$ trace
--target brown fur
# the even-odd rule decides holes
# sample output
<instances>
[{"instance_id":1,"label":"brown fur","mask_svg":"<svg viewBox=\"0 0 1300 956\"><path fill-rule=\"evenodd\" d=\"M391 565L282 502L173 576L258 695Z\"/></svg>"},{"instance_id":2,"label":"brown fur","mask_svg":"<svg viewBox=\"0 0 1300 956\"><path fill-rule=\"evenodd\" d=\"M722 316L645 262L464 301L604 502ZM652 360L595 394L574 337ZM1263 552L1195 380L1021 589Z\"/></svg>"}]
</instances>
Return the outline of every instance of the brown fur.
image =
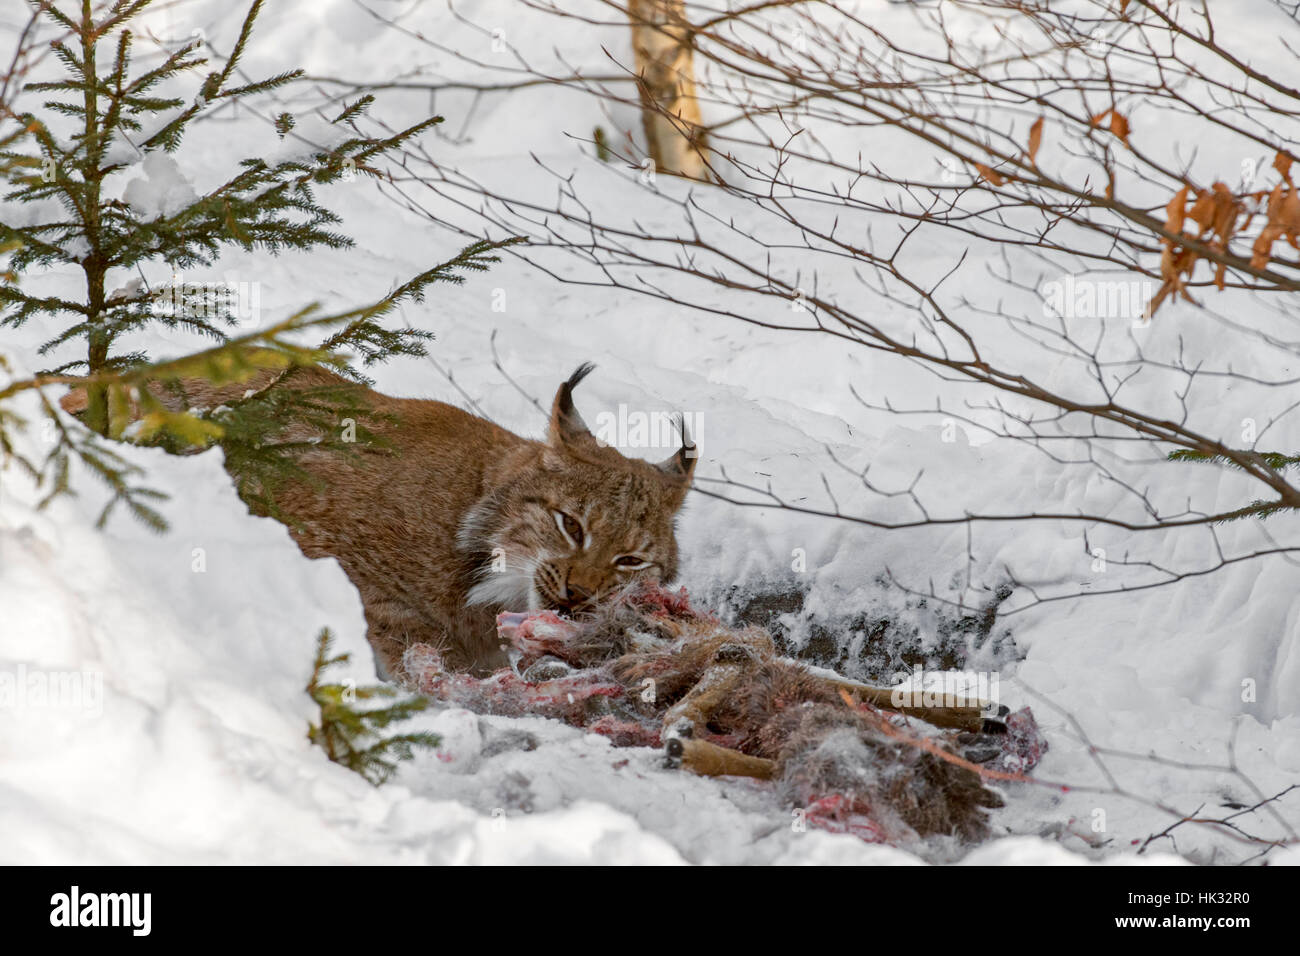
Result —
<instances>
[{"instance_id":1,"label":"brown fur","mask_svg":"<svg viewBox=\"0 0 1300 956\"><path fill-rule=\"evenodd\" d=\"M829 703L805 704L778 712L759 732L763 752L774 755L783 798L792 806L804 806L828 794L843 794L888 825L900 822L921 836L952 835L966 842L977 842L989 835L985 809L1003 806L1000 796L985 788L978 774L917 747L892 739L880 731L873 716Z\"/></svg>"},{"instance_id":2,"label":"brown fur","mask_svg":"<svg viewBox=\"0 0 1300 956\"><path fill-rule=\"evenodd\" d=\"M403 650L417 642L439 647L450 667L484 672L505 663L494 628L497 612L548 607L570 611L591 607L618 588L638 579L672 581L678 569L673 520L689 485L696 455L685 434L681 451L659 465L627 457L595 440L573 405L572 390L592 368L584 364L557 391L546 441L528 440L444 402L391 397L344 380L322 368L299 369L275 387L301 389L346 388L351 400L374 415L365 425L389 448L360 448L356 456L321 450L304 452L299 461L311 480L288 482L274 491L274 507L307 557L335 557L361 593L371 642L383 672L397 679ZM248 382L218 387L199 381L150 389L171 408L212 409L269 384L277 372L267 370ZM560 525L557 511L581 523L581 546ZM646 559L647 568L628 570L615 562L627 554ZM81 411L85 403L75 391L63 403L69 411ZM297 440L311 436L288 429L284 436Z\"/></svg>"},{"instance_id":3,"label":"brown fur","mask_svg":"<svg viewBox=\"0 0 1300 956\"><path fill-rule=\"evenodd\" d=\"M773 779L788 806L824 809L831 798L838 811L874 820L883 839L904 840L913 835L943 835L974 843L987 835L986 810L1002 803L971 768L907 741L870 702L874 697L889 702L888 689L865 687L814 673L800 663L781 657L769 632L755 627L733 629L657 588L636 588L564 627L564 640L550 640L544 649L516 630L516 642L526 657L545 652L579 667L602 683L611 677L627 689L613 717L624 730L632 720L658 725L670 759L695 773ZM923 737L937 751L956 754L961 737L955 732L915 731L905 736ZM954 708L914 708L911 716L949 718ZM558 695L572 700L582 676L571 674ZM531 684L532 698L544 698L546 692ZM969 707L977 718L985 707Z\"/></svg>"}]
</instances>

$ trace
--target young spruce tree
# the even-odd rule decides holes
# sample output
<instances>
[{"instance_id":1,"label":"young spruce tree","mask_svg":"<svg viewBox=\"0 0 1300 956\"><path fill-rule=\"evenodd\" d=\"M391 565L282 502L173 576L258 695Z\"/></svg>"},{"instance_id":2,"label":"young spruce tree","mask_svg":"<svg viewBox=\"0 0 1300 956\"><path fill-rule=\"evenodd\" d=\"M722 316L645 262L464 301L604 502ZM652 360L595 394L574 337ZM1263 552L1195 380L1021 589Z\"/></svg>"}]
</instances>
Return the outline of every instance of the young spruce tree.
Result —
<instances>
[{"instance_id":1,"label":"young spruce tree","mask_svg":"<svg viewBox=\"0 0 1300 956\"><path fill-rule=\"evenodd\" d=\"M336 228L339 219L316 199L317 188L359 176L380 177L373 163L441 120L433 116L390 137L367 137L355 125L373 99L365 96L333 117L334 143L282 161L246 158L217 187L178 208L145 215L108 185L151 158L176 152L190 126L216 105L270 92L301 75L297 69L252 82L233 81L264 0L252 2L230 55L214 65L202 43L186 42L147 69L133 70L131 23L155 0L118 0L96 14L90 1L28 0L37 16L60 35L51 47L64 69L62 79L28 84L23 94L47 93L42 115L8 112L8 129L0 130L0 178L10 183L0 215L0 329L37 321L51 330L40 349L46 355L75 345L78 357L0 390L0 452L15 454L9 430L23 425L3 400L35 388L56 438L47 458L19 463L49 485L49 497L68 490L69 459L75 456L114 491L101 522L119 501L152 527L164 524L149 502L157 494L135 483L137 474L105 439L152 441L181 451L219 442L246 476L251 506L272 513L270 488L294 471L294 448L273 439L289 420L332 426L349 411L345 395L268 387L230 407L202 412L168 412L145 384L200 376L215 382L241 380L268 364L281 370L277 385L306 365L325 362L353 381L368 381L344 356L357 354L365 367L398 355L422 355L430 332L386 328L380 320L402 300L420 301L430 283L463 281L464 271L486 269L500 243L480 242L410 279L370 306L324 315L312 305L270 327L232 338L235 303L219 288L204 283L148 283L146 271L173 276L212 265L227 246L265 253L352 245ZM125 335L156 326L212 338L214 347L167 361L121 346ZM36 270L81 273L78 295L40 295L24 291L21 279ZM86 406L79 425L58 417L43 387L72 382L85 389ZM303 345L303 329L329 326L329 335L314 345ZM291 134L293 117L282 113L274 124L282 137ZM369 438L358 410L359 442ZM353 449L338 440L340 454Z\"/></svg>"}]
</instances>

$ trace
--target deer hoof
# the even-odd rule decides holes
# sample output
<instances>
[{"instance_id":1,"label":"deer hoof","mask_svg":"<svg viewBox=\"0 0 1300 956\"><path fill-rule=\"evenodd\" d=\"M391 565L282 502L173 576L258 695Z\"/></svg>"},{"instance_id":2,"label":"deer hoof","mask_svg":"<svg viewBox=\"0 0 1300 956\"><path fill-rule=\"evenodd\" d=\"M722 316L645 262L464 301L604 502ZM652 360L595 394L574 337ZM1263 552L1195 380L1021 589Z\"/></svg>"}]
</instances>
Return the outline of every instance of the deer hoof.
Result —
<instances>
[{"instance_id":1,"label":"deer hoof","mask_svg":"<svg viewBox=\"0 0 1300 956\"><path fill-rule=\"evenodd\" d=\"M985 734L990 734L999 735L1007 733L1007 726L1004 720L1000 718L988 717L984 717L981 721L981 732Z\"/></svg>"},{"instance_id":2,"label":"deer hoof","mask_svg":"<svg viewBox=\"0 0 1300 956\"><path fill-rule=\"evenodd\" d=\"M666 769L680 769L685 750L682 740L676 737L669 737L665 744L665 758L664 765Z\"/></svg>"}]
</instances>

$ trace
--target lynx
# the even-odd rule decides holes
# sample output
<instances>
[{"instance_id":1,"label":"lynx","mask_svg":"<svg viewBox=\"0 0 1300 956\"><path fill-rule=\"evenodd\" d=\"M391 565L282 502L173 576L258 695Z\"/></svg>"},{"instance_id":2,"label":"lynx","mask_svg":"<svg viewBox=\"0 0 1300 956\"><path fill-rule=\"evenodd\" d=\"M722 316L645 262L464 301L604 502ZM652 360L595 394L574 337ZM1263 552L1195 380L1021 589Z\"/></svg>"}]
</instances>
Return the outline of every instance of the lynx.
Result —
<instances>
[{"instance_id":1,"label":"lynx","mask_svg":"<svg viewBox=\"0 0 1300 956\"><path fill-rule=\"evenodd\" d=\"M351 456L308 450L299 461L312 480L290 482L273 493L276 511L308 558L335 557L361 594L371 644L384 677L402 680L402 653L413 643L439 647L449 667L485 674L506 662L495 624L498 612L551 609L571 614L588 611L625 586L644 580L671 582L678 572L674 521L690 484L697 454L683 427L681 448L661 464L628 458L593 437L573 403L573 390L594 368L585 362L556 391L545 441L522 438L486 420L439 401L388 397L319 368L301 370L281 388L348 387L362 406L374 412L373 432L389 447ZM268 383L271 373L233 387L187 382L182 399L163 389L150 389L168 404L210 409ZM78 412L85 403L75 392L65 398L64 408Z\"/></svg>"}]
</instances>

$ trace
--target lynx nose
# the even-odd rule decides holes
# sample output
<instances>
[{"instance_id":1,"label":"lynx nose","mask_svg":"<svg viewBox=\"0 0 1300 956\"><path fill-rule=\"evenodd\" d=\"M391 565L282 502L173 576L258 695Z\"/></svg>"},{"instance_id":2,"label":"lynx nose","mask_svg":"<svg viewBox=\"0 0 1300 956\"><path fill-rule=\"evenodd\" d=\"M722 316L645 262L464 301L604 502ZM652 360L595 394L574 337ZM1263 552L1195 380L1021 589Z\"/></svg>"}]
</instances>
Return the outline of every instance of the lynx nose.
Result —
<instances>
[{"instance_id":1,"label":"lynx nose","mask_svg":"<svg viewBox=\"0 0 1300 956\"><path fill-rule=\"evenodd\" d=\"M565 606L570 609L576 608L589 602L593 596L594 592L588 589L569 582L566 586Z\"/></svg>"}]
</instances>

